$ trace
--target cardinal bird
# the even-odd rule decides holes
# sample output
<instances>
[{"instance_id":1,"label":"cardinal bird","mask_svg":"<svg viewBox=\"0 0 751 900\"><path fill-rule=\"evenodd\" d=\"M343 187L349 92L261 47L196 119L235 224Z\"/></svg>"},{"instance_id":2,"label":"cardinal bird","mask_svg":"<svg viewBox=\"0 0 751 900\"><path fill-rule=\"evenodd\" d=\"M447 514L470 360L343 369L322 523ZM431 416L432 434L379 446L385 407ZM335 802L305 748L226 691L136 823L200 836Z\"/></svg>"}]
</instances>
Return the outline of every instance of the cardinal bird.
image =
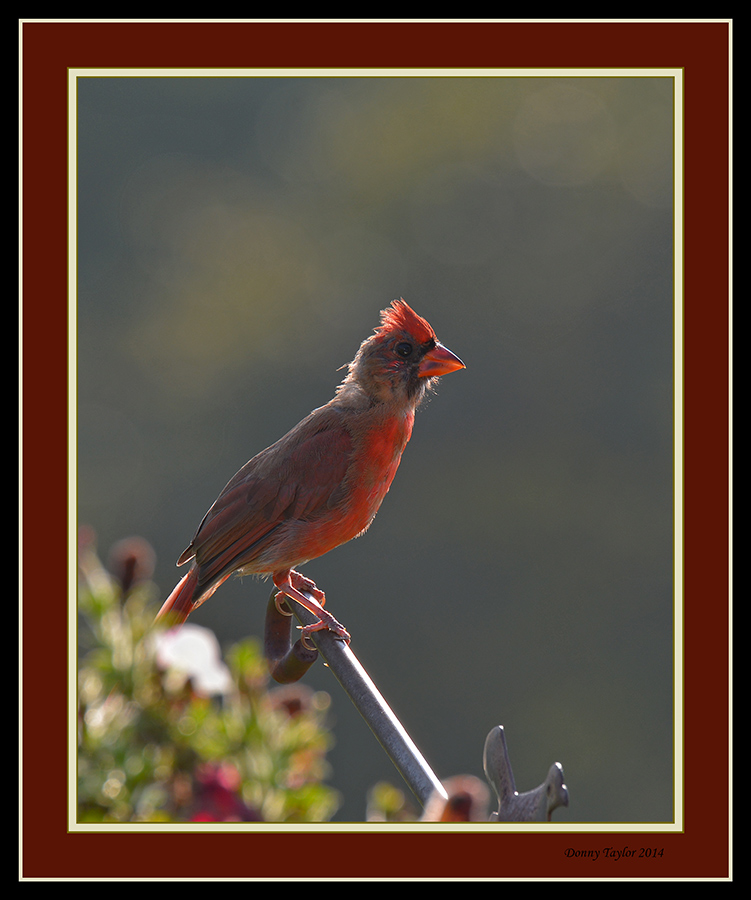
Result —
<instances>
[{"instance_id":1,"label":"cardinal bird","mask_svg":"<svg viewBox=\"0 0 751 900\"><path fill-rule=\"evenodd\" d=\"M464 368L464 363L438 341L432 326L401 298L381 312L381 324L361 345L333 399L313 411L282 438L249 460L228 483L204 517L192 541L176 564L192 563L156 616L171 625L180 624L233 573L272 575L278 608L289 597L317 616L318 621L302 628L303 640L314 632L327 629L346 642L351 638L345 628L324 608L325 594L310 580L297 571L297 567L362 534L369 527L389 489L411 435L416 409L436 377Z\"/></svg>"}]
</instances>

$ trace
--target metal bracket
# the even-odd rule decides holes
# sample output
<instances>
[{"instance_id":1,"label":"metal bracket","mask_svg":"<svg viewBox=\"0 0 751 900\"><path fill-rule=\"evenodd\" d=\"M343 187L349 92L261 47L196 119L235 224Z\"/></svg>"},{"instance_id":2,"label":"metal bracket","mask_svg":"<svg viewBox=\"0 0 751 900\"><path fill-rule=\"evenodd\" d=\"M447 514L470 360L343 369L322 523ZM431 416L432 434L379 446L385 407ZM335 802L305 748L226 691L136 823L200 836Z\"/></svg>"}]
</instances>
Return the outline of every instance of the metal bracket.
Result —
<instances>
[{"instance_id":1,"label":"metal bracket","mask_svg":"<svg viewBox=\"0 0 751 900\"><path fill-rule=\"evenodd\" d=\"M292 611L285 601L284 608L290 611L284 614L275 601L277 590L273 590L268 601L264 633L264 653L272 678L279 683L288 684L299 680L318 658L318 650L307 647L301 639L291 643L290 630Z\"/></svg>"},{"instance_id":2,"label":"metal bracket","mask_svg":"<svg viewBox=\"0 0 751 900\"><path fill-rule=\"evenodd\" d=\"M486 777L493 787L499 799L499 810L490 815L490 821L503 822L539 822L550 821L553 810L561 806L568 806L569 797L561 764L557 762L552 765L544 782L534 789L521 794L517 791L508 753L503 726L495 726L487 736L484 749L483 762Z\"/></svg>"}]
</instances>

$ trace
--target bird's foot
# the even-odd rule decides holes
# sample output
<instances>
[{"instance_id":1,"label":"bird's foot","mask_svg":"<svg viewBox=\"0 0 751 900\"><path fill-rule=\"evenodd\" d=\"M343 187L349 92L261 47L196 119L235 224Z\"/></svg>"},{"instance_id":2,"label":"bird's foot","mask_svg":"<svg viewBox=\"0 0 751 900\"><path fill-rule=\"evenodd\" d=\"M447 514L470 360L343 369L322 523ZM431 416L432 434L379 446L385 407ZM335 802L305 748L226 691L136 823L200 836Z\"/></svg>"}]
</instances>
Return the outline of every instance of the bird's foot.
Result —
<instances>
[{"instance_id":1,"label":"bird's foot","mask_svg":"<svg viewBox=\"0 0 751 900\"><path fill-rule=\"evenodd\" d=\"M325 606L326 599L324 592L317 588L316 584L310 579L295 570L290 570L287 581L291 586L301 592L311 593L321 607Z\"/></svg>"},{"instance_id":2,"label":"bird's foot","mask_svg":"<svg viewBox=\"0 0 751 900\"><path fill-rule=\"evenodd\" d=\"M301 638L304 644L310 649L315 649L309 640L310 635L316 632L324 630L329 630L339 638L349 643L351 639L349 632L332 616L328 613L317 622L304 626L298 626L301 632Z\"/></svg>"},{"instance_id":3,"label":"bird's foot","mask_svg":"<svg viewBox=\"0 0 751 900\"><path fill-rule=\"evenodd\" d=\"M293 570L286 579L275 580L275 584L279 591L275 598L277 609L282 612L281 605L286 597L296 601L314 615L318 617L318 621L309 625L301 626L302 639L306 646L311 647L308 637L315 632L328 629L339 638L349 643L351 639L349 632L329 613L322 607L325 600L323 592L318 589L313 582Z\"/></svg>"}]
</instances>

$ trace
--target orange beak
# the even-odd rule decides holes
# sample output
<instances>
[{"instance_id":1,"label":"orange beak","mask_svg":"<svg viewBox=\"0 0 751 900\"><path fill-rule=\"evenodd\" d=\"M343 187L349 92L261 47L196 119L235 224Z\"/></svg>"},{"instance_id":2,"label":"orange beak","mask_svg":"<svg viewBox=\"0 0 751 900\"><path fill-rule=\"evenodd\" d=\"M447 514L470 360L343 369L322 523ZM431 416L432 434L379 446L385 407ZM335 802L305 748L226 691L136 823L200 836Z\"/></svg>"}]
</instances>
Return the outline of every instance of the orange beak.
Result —
<instances>
[{"instance_id":1,"label":"orange beak","mask_svg":"<svg viewBox=\"0 0 751 900\"><path fill-rule=\"evenodd\" d=\"M418 377L434 377L444 375L460 369L465 368L465 364L453 353L439 342L437 342L435 347L424 356L418 370Z\"/></svg>"}]
</instances>

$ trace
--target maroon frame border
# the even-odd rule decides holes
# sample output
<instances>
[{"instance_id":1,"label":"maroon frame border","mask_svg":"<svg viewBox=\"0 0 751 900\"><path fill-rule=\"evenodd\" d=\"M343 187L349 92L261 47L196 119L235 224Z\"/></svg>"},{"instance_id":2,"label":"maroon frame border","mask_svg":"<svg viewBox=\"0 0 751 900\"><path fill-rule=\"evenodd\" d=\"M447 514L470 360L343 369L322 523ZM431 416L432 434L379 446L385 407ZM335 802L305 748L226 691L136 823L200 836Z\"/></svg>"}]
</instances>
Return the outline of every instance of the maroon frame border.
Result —
<instances>
[{"instance_id":1,"label":"maroon frame border","mask_svg":"<svg viewBox=\"0 0 751 900\"><path fill-rule=\"evenodd\" d=\"M725 878L729 876L728 667L729 581L728 361L729 357L729 54L731 30L729 22L278 22L146 22L26 21L21 28L23 241L22 492L22 655L22 879L139 879L526 878ZM493 833L258 833L246 834L68 833L67 828L68 745L67 736L67 511L67 72L69 67L266 67L469 67L682 68L685 76L685 503L685 773L685 831L673 834ZM660 858L568 859L566 848L587 848L597 846L665 848Z\"/></svg>"}]
</instances>

